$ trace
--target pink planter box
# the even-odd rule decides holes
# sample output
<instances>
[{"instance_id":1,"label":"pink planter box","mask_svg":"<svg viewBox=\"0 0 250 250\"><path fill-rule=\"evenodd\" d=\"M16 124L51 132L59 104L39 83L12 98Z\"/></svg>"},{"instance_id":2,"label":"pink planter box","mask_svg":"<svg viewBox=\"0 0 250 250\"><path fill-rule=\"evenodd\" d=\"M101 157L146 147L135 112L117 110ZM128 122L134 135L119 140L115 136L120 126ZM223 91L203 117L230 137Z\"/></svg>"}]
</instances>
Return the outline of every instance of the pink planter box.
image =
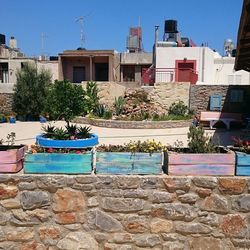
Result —
<instances>
[{"instance_id":1,"label":"pink planter box","mask_svg":"<svg viewBox=\"0 0 250 250\"><path fill-rule=\"evenodd\" d=\"M200 175L219 176L233 176L235 173L235 154L232 150L227 153L201 153L203 154L195 153L185 153L167 152L168 158L168 170L167 168L168 175L191 175L196 176Z\"/></svg>"},{"instance_id":2,"label":"pink planter box","mask_svg":"<svg viewBox=\"0 0 250 250\"><path fill-rule=\"evenodd\" d=\"M0 145L0 173L16 173L20 171L23 167L24 155L26 150L26 146L22 145L14 146Z\"/></svg>"}]
</instances>

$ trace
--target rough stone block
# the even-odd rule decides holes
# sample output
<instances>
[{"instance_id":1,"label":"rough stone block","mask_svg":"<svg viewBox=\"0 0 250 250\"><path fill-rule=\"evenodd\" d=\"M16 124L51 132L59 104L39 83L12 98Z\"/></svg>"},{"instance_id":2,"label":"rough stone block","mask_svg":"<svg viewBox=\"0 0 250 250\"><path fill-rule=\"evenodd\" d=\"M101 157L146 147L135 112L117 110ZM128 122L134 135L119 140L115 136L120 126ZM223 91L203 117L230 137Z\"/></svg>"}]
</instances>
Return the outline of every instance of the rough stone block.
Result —
<instances>
[{"instance_id":1,"label":"rough stone block","mask_svg":"<svg viewBox=\"0 0 250 250\"><path fill-rule=\"evenodd\" d=\"M82 192L73 190L68 188L63 188L65 189L60 189L54 194L53 199L53 203L52 207L54 212L79 212L85 210L86 206L85 200L83 195Z\"/></svg>"},{"instance_id":2,"label":"rough stone block","mask_svg":"<svg viewBox=\"0 0 250 250\"><path fill-rule=\"evenodd\" d=\"M218 181L218 186L221 193L226 194L239 194L243 193L247 183L246 180L242 179L232 178L220 178Z\"/></svg>"},{"instance_id":3,"label":"rough stone block","mask_svg":"<svg viewBox=\"0 0 250 250\"><path fill-rule=\"evenodd\" d=\"M21 204L24 209L30 209L41 208L49 206L51 203L50 199L50 195L46 192L42 191L23 191L20 196Z\"/></svg>"}]
</instances>

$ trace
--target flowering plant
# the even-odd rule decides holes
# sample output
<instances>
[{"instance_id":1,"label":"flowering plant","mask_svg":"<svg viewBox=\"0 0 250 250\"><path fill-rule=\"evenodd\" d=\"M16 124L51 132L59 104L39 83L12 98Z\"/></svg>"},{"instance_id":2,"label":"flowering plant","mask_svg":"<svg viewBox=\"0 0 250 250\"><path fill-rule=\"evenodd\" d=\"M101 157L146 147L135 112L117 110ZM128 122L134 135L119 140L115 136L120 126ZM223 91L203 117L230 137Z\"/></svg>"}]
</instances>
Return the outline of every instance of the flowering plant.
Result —
<instances>
[{"instance_id":1,"label":"flowering plant","mask_svg":"<svg viewBox=\"0 0 250 250\"><path fill-rule=\"evenodd\" d=\"M130 152L133 154L137 153L135 152L140 152L149 153L150 155L155 152L161 152L167 149L168 148L161 143L162 142L157 142L153 139L154 140L139 141L141 140L135 141L131 141L122 145L101 145L97 147L97 151L104 152Z\"/></svg>"},{"instance_id":2,"label":"flowering plant","mask_svg":"<svg viewBox=\"0 0 250 250\"><path fill-rule=\"evenodd\" d=\"M41 147L35 144L33 144L32 146L31 144L29 151L27 152L32 154L39 153L62 153L67 154L71 153L78 154L83 154L90 151L92 149L88 148L83 148L79 149L75 148L47 148Z\"/></svg>"},{"instance_id":3,"label":"flowering plant","mask_svg":"<svg viewBox=\"0 0 250 250\"><path fill-rule=\"evenodd\" d=\"M232 139L234 143L234 147L236 147L238 151L243 152L249 154L250 154L250 139L242 139L238 137L233 137Z\"/></svg>"}]
</instances>

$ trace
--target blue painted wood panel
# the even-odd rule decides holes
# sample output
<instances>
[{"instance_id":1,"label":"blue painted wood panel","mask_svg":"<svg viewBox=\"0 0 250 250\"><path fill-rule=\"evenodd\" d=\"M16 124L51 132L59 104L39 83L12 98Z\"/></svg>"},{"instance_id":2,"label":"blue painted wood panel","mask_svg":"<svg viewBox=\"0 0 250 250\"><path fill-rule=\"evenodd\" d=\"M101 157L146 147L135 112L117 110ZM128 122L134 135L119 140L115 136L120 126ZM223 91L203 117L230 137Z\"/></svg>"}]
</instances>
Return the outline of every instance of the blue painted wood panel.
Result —
<instances>
[{"instance_id":1,"label":"blue painted wood panel","mask_svg":"<svg viewBox=\"0 0 250 250\"><path fill-rule=\"evenodd\" d=\"M49 153L42 153L28 154L25 156L24 167L24 173L47 173L70 174L82 174L91 173L92 169L92 151L91 153L81 154L71 154Z\"/></svg>"},{"instance_id":2,"label":"blue painted wood panel","mask_svg":"<svg viewBox=\"0 0 250 250\"><path fill-rule=\"evenodd\" d=\"M123 174L158 174L162 173L162 153L155 153L150 156L148 153L136 153L135 155L131 155L131 153L121 152L123 153L113 152L98 152L96 155L96 173L99 174L118 174L116 175Z\"/></svg>"},{"instance_id":3,"label":"blue painted wood panel","mask_svg":"<svg viewBox=\"0 0 250 250\"><path fill-rule=\"evenodd\" d=\"M250 155L245 153L240 152L236 152L236 175L239 176L249 176L250 174Z\"/></svg>"},{"instance_id":4,"label":"blue painted wood panel","mask_svg":"<svg viewBox=\"0 0 250 250\"><path fill-rule=\"evenodd\" d=\"M220 95L211 95L210 98L210 110L213 111L221 111L222 107L221 103L222 101L222 96Z\"/></svg>"}]
</instances>

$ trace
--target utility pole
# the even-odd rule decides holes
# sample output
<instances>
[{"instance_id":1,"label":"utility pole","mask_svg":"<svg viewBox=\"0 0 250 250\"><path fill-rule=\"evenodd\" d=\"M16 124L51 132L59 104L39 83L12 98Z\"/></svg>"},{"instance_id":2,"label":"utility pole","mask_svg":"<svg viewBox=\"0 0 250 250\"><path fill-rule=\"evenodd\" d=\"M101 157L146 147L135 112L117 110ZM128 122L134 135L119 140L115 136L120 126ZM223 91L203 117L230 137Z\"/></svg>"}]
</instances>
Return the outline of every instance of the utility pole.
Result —
<instances>
[{"instance_id":1,"label":"utility pole","mask_svg":"<svg viewBox=\"0 0 250 250\"><path fill-rule=\"evenodd\" d=\"M84 17L82 16L78 17L80 18L76 18L76 22L79 22L80 24L80 47L83 48L83 43L84 45L85 40L83 32L83 27Z\"/></svg>"},{"instance_id":2,"label":"utility pole","mask_svg":"<svg viewBox=\"0 0 250 250\"><path fill-rule=\"evenodd\" d=\"M44 46L45 48L45 40L47 37L47 36L43 31L41 34L41 54L42 56L45 55Z\"/></svg>"}]
</instances>

